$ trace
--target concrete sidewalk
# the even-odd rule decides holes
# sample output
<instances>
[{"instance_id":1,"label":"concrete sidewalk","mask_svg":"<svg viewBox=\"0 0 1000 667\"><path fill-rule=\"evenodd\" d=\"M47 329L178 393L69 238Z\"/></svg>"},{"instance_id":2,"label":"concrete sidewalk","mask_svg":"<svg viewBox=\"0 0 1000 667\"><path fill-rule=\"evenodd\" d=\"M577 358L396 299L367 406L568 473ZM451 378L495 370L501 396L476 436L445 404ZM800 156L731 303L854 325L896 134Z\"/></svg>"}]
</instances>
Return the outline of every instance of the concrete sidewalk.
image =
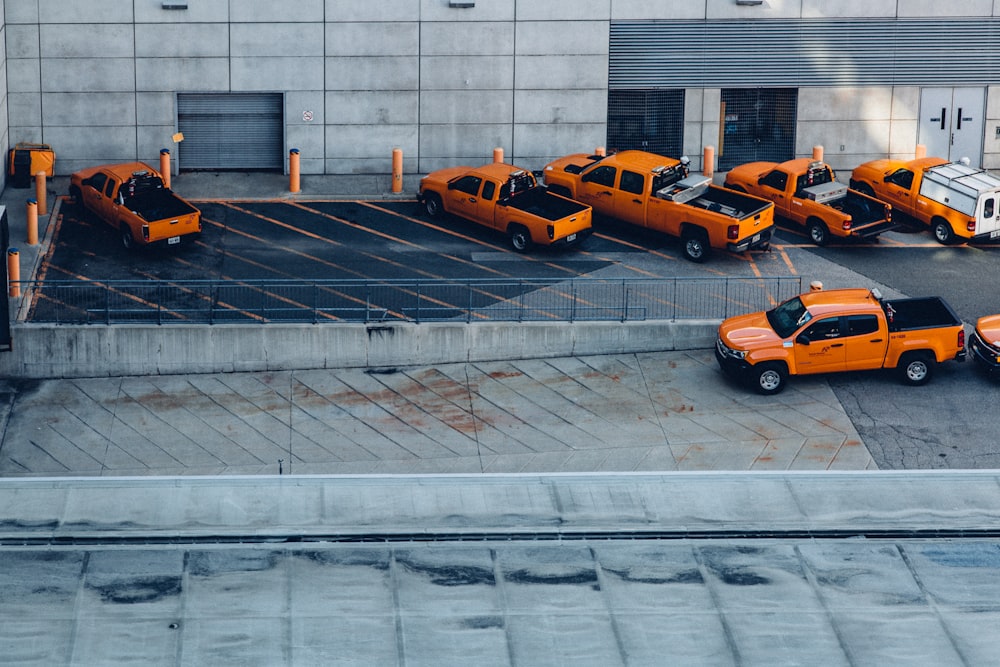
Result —
<instances>
[{"instance_id":1,"label":"concrete sidewalk","mask_svg":"<svg viewBox=\"0 0 1000 667\"><path fill-rule=\"evenodd\" d=\"M0 476L100 475L362 474L747 470L860 470L876 468L869 453L825 379L798 378L778 397L762 397L734 385L718 370L710 350L400 368L378 373L359 369L53 380L22 384L7 381L6 426L0 446Z\"/></svg>"}]
</instances>

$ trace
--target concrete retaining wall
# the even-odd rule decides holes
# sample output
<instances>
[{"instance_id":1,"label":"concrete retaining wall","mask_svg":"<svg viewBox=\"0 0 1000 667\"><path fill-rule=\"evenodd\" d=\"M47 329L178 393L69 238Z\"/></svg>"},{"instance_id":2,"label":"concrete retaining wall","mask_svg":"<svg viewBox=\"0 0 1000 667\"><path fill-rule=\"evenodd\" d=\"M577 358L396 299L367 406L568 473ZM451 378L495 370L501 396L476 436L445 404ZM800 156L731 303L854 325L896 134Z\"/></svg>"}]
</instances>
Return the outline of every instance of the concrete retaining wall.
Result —
<instances>
[{"instance_id":1,"label":"concrete retaining wall","mask_svg":"<svg viewBox=\"0 0 1000 667\"><path fill-rule=\"evenodd\" d=\"M13 352L0 352L0 375L11 378L55 378L267 371L363 367L377 368L530 358L628 353L710 348L715 341L719 320L659 321L634 322L520 323L409 323L316 325L304 324L164 326L145 325L89 326L18 324L13 326Z\"/></svg>"}]
</instances>

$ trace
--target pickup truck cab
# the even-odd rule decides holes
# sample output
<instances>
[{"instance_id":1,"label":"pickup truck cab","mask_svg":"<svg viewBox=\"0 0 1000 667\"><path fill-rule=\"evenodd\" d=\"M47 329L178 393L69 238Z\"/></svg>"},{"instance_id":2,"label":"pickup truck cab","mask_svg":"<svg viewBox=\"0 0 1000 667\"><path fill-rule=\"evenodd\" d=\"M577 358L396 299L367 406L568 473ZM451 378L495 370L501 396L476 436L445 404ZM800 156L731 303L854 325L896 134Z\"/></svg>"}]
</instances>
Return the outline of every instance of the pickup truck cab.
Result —
<instances>
[{"instance_id":1,"label":"pickup truck cab","mask_svg":"<svg viewBox=\"0 0 1000 667\"><path fill-rule=\"evenodd\" d=\"M593 207L595 212L635 225L680 238L684 257L694 262L704 262L712 248L738 253L753 249L766 249L769 245L774 223L773 203L760 198L728 191L712 184L709 177L689 175L686 164L680 160L641 151L628 150L608 156L576 154L561 158L546 165L543 171L544 182L551 190Z\"/></svg>"},{"instance_id":2,"label":"pickup truck cab","mask_svg":"<svg viewBox=\"0 0 1000 667\"><path fill-rule=\"evenodd\" d=\"M861 164L852 171L851 186L891 204L895 210L909 216L930 229L938 243L945 244L982 240L994 240L1000 238L1000 179L986 171L975 169L960 163L951 163L942 158L928 157L909 161L891 160L877 160Z\"/></svg>"},{"instance_id":3,"label":"pickup truck cab","mask_svg":"<svg viewBox=\"0 0 1000 667\"><path fill-rule=\"evenodd\" d=\"M122 245L127 249L161 243L169 245L179 244L183 236L197 234L202 231L201 211L165 187L160 173L143 162L95 166L71 174L69 193L76 203L95 214L118 232Z\"/></svg>"},{"instance_id":4,"label":"pickup truck cab","mask_svg":"<svg viewBox=\"0 0 1000 667\"><path fill-rule=\"evenodd\" d=\"M754 194L774 202L777 215L803 228L814 244L821 246L825 245L834 237L841 238L870 239L900 226L892 221L891 207L871 196L851 189L836 181L833 169L824 162L801 158L780 163L766 162L753 162L735 167L725 176L725 186L738 191Z\"/></svg>"},{"instance_id":5,"label":"pickup truck cab","mask_svg":"<svg viewBox=\"0 0 1000 667\"><path fill-rule=\"evenodd\" d=\"M531 172L506 163L492 163L478 168L461 166L435 171L421 179L417 197L430 217L438 217L444 213L449 213L507 234L514 251L525 252L534 245L559 246L578 244L592 233L592 208L547 191L545 187L539 185Z\"/></svg>"},{"instance_id":6,"label":"pickup truck cab","mask_svg":"<svg viewBox=\"0 0 1000 667\"><path fill-rule=\"evenodd\" d=\"M915 385L924 384L931 378L936 364L950 360L964 361L966 356L964 325L947 303L938 297L885 300L877 290L844 289L805 293L786 301L771 310L728 318L720 325L715 354L719 365L726 374L746 382L762 394L776 394L784 389L788 376L885 368L897 369L903 382Z\"/></svg>"}]
</instances>

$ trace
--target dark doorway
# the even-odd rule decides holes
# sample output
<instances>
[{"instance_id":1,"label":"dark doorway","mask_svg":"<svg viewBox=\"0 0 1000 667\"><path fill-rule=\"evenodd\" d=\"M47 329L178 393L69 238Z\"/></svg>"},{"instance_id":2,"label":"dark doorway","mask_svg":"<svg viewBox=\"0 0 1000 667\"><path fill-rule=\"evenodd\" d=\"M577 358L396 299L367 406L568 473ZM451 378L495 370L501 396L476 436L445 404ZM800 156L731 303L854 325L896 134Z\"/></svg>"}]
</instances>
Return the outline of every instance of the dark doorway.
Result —
<instances>
[{"instance_id":1,"label":"dark doorway","mask_svg":"<svg viewBox=\"0 0 1000 667\"><path fill-rule=\"evenodd\" d=\"M653 89L649 90L609 90L607 148L609 152L631 149L637 149L672 157L679 157L683 150L684 108L685 90L668 90Z\"/></svg>"},{"instance_id":2,"label":"dark doorway","mask_svg":"<svg viewBox=\"0 0 1000 667\"><path fill-rule=\"evenodd\" d=\"M781 162L795 157L795 135L797 112L797 89L758 88L754 89L722 89L720 119L722 123L722 129L718 154L720 170L726 170L743 163L757 161Z\"/></svg>"}]
</instances>

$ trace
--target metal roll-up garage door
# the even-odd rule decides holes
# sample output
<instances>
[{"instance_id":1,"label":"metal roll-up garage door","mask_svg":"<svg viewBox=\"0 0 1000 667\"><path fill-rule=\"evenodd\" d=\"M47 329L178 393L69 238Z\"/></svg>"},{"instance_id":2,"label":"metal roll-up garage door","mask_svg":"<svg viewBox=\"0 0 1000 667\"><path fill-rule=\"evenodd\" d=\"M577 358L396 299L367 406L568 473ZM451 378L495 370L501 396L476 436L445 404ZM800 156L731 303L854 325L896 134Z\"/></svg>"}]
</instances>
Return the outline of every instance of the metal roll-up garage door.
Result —
<instances>
[{"instance_id":1,"label":"metal roll-up garage door","mask_svg":"<svg viewBox=\"0 0 1000 667\"><path fill-rule=\"evenodd\" d=\"M282 171L284 166L283 145L283 93L179 93L177 99L178 129L184 136L178 151L179 168L183 170L269 170Z\"/></svg>"}]
</instances>

